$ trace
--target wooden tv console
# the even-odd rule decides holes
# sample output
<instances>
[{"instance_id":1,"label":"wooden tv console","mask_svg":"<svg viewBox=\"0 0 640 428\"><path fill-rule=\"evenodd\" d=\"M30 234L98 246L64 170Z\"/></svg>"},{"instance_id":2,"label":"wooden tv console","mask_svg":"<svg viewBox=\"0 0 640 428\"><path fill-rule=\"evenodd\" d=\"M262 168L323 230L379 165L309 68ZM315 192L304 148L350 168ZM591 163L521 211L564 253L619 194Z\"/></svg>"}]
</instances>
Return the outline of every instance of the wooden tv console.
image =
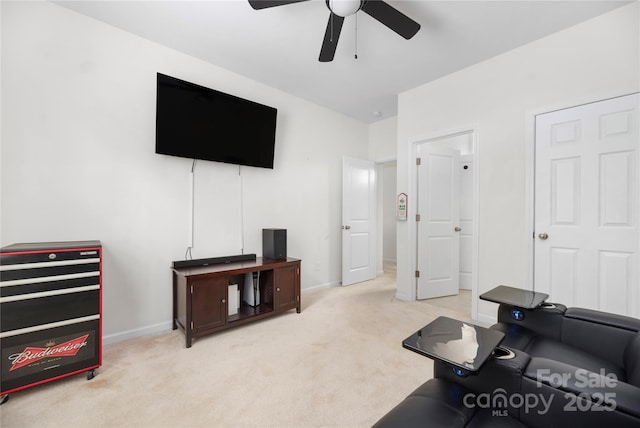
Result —
<instances>
[{"instance_id":1,"label":"wooden tv console","mask_svg":"<svg viewBox=\"0 0 640 428\"><path fill-rule=\"evenodd\" d=\"M173 329L182 328L186 337L186 348L192 347L193 338L206 335L295 309L301 313L300 292L300 260L292 258L276 260L259 257L254 260L179 268L173 268ZM254 307L243 303L245 275L259 272L260 305ZM239 284L241 305L236 314L229 315L229 299L228 292L230 284Z\"/></svg>"}]
</instances>

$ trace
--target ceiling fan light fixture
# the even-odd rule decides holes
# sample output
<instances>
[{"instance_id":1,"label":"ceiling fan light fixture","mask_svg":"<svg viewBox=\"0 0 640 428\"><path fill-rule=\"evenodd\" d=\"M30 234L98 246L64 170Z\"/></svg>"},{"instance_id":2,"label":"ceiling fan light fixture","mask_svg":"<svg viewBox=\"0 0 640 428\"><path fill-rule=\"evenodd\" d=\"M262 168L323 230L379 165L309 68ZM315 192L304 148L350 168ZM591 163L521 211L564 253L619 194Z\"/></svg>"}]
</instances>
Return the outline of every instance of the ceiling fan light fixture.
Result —
<instances>
[{"instance_id":1,"label":"ceiling fan light fixture","mask_svg":"<svg viewBox=\"0 0 640 428\"><path fill-rule=\"evenodd\" d=\"M330 12L318 60L322 62L331 62L334 58L344 19L361 11L365 13L407 40L412 38L420 28L420 24L410 18L383 0L325 0L326 5ZM303 2L309 0L248 0L251 6L257 10ZM354 56L357 60L357 37L356 40L356 52ZM357 20L356 22L356 37L357 35Z\"/></svg>"},{"instance_id":2,"label":"ceiling fan light fixture","mask_svg":"<svg viewBox=\"0 0 640 428\"><path fill-rule=\"evenodd\" d=\"M330 9L334 14L342 17L346 17L354 14L361 8L362 2L361 0L328 0L328 5Z\"/></svg>"}]
</instances>

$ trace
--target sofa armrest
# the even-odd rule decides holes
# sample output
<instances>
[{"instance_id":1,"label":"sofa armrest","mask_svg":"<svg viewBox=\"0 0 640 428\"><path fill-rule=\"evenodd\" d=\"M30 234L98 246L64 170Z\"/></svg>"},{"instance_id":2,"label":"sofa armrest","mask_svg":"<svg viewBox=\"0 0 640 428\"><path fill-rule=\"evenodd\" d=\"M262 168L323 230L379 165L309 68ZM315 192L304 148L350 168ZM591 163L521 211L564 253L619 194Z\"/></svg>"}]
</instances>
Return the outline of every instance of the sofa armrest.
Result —
<instances>
[{"instance_id":1,"label":"sofa armrest","mask_svg":"<svg viewBox=\"0 0 640 428\"><path fill-rule=\"evenodd\" d=\"M543 358L532 358L524 373L524 377L534 381L541 390L545 386L550 387L558 391L558 395L570 401L565 406L571 411L571 396L578 397L582 402L575 401L576 410L586 410L597 412L620 412L635 418L640 422L640 388L629 384L608 373L597 373L549 359ZM583 400L589 400L589 403Z\"/></svg>"},{"instance_id":2,"label":"sofa armrest","mask_svg":"<svg viewBox=\"0 0 640 428\"><path fill-rule=\"evenodd\" d=\"M510 415L504 414L500 411L496 412L492 409L476 405L475 396L471 391L456 383L443 379L434 378L428 381L417 389L374 424L373 428L421 428L425 427L436 428L526 428L526 426Z\"/></svg>"},{"instance_id":3,"label":"sofa armrest","mask_svg":"<svg viewBox=\"0 0 640 428\"><path fill-rule=\"evenodd\" d=\"M510 349L512 356L499 357L493 356L487 361L476 375L461 376L454 371L450 365L439 361L434 362L434 378L442 379L459 384L472 392L475 397L481 397L489 395L497 395L501 393L508 397L520 393L522 377L525 370L531 359L529 355L516 349ZM512 417L518 418L520 410L519 406L512 406L508 402L500 410L505 411Z\"/></svg>"},{"instance_id":4,"label":"sofa armrest","mask_svg":"<svg viewBox=\"0 0 640 428\"><path fill-rule=\"evenodd\" d=\"M533 334L550 338L560 340L562 325L564 314L567 309L565 305L546 303L535 309L524 309L509 305L501 304L498 309L498 323L517 325L528 330ZM514 311L517 312L518 318L514 317Z\"/></svg>"},{"instance_id":5,"label":"sofa armrest","mask_svg":"<svg viewBox=\"0 0 640 428\"><path fill-rule=\"evenodd\" d=\"M464 427L474 415L476 408L464 405L464 397L469 391L460 385L441 379L432 379L419 387L372 426L376 428L415 427L422 427L427 425L435 427Z\"/></svg>"}]
</instances>

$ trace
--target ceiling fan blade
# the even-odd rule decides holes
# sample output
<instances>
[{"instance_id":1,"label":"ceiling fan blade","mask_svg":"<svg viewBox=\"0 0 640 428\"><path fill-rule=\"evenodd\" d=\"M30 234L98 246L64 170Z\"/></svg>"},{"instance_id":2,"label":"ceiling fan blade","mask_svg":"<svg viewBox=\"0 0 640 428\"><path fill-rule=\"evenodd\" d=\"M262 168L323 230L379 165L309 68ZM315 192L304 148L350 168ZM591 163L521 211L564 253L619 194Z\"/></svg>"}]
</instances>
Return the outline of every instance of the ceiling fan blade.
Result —
<instances>
[{"instance_id":1,"label":"ceiling fan blade","mask_svg":"<svg viewBox=\"0 0 640 428\"><path fill-rule=\"evenodd\" d=\"M381 0L368 0L364 2L361 10L406 39L410 39L417 33L420 28L420 24L411 19L393 7Z\"/></svg>"},{"instance_id":2,"label":"ceiling fan blade","mask_svg":"<svg viewBox=\"0 0 640 428\"><path fill-rule=\"evenodd\" d=\"M345 19L331 12L327 25L319 57L319 62L329 62L333 60L344 20Z\"/></svg>"},{"instance_id":3,"label":"ceiling fan blade","mask_svg":"<svg viewBox=\"0 0 640 428\"><path fill-rule=\"evenodd\" d=\"M286 5L305 1L309 0L249 0L249 3L254 10L258 10L268 8Z\"/></svg>"}]
</instances>

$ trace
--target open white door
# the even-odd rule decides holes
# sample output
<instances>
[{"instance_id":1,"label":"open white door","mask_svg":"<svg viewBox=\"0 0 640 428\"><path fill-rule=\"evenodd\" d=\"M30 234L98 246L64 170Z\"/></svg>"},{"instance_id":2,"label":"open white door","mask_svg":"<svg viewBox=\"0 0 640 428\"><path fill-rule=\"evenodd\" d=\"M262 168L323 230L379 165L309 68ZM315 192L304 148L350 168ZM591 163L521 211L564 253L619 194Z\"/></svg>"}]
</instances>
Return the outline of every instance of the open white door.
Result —
<instances>
[{"instance_id":1,"label":"open white door","mask_svg":"<svg viewBox=\"0 0 640 428\"><path fill-rule=\"evenodd\" d=\"M343 173L342 242L342 285L347 285L375 278L376 272L375 254L376 204L376 172L375 163L371 161L344 157L343 162Z\"/></svg>"},{"instance_id":2,"label":"open white door","mask_svg":"<svg viewBox=\"0 0 640 428\"><path fill-rule=\"evenodd\" d=\"M418 235L417 266L417 299L423 299L458 294L459 287L460 227L460 214L459 209L460 193L459 152L453 149L434 147L429 143L422 143L416 148L420 163L418 167L418 203L417 207L419 218L417 222Z\"/></svg>"},{"instance_id":3,"label":"open white door","mask_svg":"<svg viewBox=\"0 0 640 428\"><path fill-rule=\"evenodd\" d=\"M571 306L583 307L637 317L640 313L639 268L639 212L638 166L640 158L638 154L640 96L635 94L548 113L536 116L535 159L535 207L534 282L535 290L550 294L549 300Z\"/></svg>"}]
</instances>

